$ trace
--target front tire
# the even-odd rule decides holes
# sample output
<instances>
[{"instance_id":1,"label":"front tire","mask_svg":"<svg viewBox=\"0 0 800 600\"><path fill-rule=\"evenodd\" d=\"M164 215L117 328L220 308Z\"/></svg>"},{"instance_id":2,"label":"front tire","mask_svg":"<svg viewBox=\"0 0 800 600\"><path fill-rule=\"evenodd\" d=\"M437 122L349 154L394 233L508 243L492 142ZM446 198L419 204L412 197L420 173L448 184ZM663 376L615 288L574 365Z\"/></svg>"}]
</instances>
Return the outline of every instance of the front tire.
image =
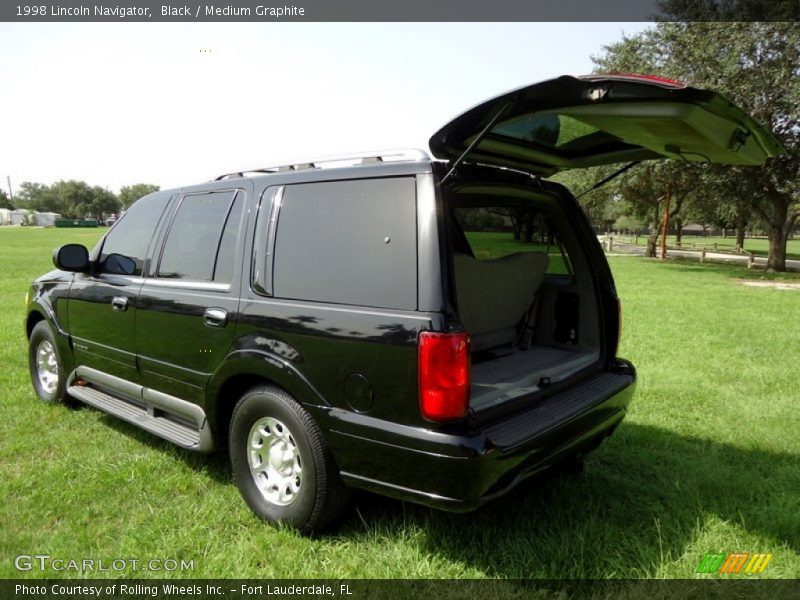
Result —
<instances>
[{"instance_id":1,"label":"front tire","mask_svg":"<svg viewBox=\"0 0 800 600\"><path fill-rule=\"evenodd\" d=\"M46 321L41 321L34 326L30 336L28 357L30 377L35 391L39 398L45 403L51 404L65 402L67 396L65 389L66 377L56 341L51 329Z\"/></svg>"},{"instance_id":2,"label":"front tire","mask_svg":"<svg viewBox=\"0 0 800 600\"><path fill-rule=\"evenodd\" d=\"M229 448L234 479L245 501L257 516L271 522L288 524L304 533L311 533L323 528L341 513L346 504L348 494L322 434L310 414L287 393L277 387L265 385L253 388L241 397L233 412L230 429Z\"/></svg>"}]
</instances>

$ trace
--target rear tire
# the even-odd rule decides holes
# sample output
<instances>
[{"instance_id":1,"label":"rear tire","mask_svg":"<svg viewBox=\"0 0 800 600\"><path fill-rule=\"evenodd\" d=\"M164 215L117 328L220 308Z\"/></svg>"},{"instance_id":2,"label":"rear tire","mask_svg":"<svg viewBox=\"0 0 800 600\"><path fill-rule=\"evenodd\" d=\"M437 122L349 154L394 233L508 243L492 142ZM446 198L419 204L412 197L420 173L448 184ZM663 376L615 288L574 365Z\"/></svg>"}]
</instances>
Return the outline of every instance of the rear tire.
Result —
<instances>
[{"instance_id":1,"label":"rear tire","mask_svg":"<svg viewBox=\"0 0 800 600\"><path fill-rule=\"evenodd\" d=\"M64 403L67 397L66 390L66 377L56 341L51 329L46 321L40 321L34 327L30 335L28 357L30 377L35 391L40 400L47 404Z\"/></svg>"},{"instance_id":2,"label":"rear tire","mask_svg":"<svg viewBox=\"0 0 800 600\"><path fill-rule=\"evenodd\" d=\"M321 432L309 413L281 388L264 385L253 388L244 394L235 407L231 420L229 440L229 449L234 480L245 501L257 516L270 522L287 524L306 534L320 530L340 515L347 503L349 494L340 477L338 469Z\"/></svg>"}]
</instances>

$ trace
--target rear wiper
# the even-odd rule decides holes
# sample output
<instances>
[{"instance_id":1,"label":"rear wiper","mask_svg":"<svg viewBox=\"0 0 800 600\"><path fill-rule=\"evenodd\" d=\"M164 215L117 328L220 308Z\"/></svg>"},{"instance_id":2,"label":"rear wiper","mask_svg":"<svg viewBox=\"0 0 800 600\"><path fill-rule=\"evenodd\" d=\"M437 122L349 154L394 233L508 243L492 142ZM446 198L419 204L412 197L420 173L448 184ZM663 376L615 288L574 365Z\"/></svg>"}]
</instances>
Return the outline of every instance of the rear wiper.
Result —
<instances>
[{"instance_id":1,"label":"rear wiper","mask_svg":"<svg viewBox=\"0 0 800 600\"><path fill-rule=\"evenodd\" d=\"M599 181L593 185L576 196L575 198L578 199L584 195L599 188L605 184L619 176L639 163L641 161L632 161L619 169L610 175Z\"/></svg>"}]
</instances>

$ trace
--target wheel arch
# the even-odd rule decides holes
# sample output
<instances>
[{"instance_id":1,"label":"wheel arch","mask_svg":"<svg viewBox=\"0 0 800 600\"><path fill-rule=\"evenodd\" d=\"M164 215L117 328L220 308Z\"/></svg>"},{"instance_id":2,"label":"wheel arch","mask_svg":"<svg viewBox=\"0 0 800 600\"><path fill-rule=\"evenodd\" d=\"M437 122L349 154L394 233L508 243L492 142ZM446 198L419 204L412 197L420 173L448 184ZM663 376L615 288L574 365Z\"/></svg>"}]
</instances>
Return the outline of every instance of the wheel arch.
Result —
<instances>
[{"instance_id":1,"label":"wheel arch","mask_svg":"<svg viewBox=\"0 0 800 600\"><path fill-rule=\"evenodd\" d=\"M71 372L74 367L74 359L72 351L71 342L69 334L61 328L55 317L54 313L48 304L42 304L34 302L30 305L26 318L25 325L26 339L29 341L34 328L41 322L46 322L50 328L54 336L61 360L64 368L67 373Z\"/></svg>"},{"instance_id":2,"label":"wheel arch","mask_svg":"<svg viewBox=\"0 0 800 600\"><path fill-rule=\"evenodd\" d=\"M327 402L299 371L285 360L271 353L254 350L234 352L226 357L210 380L206 390L206 413L219 447L225 447L232 414L237 402L246 391L257 385L273 385L283 390L294 398L305 408L328 406Z\"/></svg>"},{"instance_id":3,"label":"wheel arch","mask_svg":"<svg viewBox=\"0 0 800 600\"><path fill-rule=\"evenodd\" d=\"M26 318L25 328L26 332L26 336L28 340L30 339L33 329L39 322L47 320L42 310L35 308L30 310Z\"/></svg>"}]
</instances>

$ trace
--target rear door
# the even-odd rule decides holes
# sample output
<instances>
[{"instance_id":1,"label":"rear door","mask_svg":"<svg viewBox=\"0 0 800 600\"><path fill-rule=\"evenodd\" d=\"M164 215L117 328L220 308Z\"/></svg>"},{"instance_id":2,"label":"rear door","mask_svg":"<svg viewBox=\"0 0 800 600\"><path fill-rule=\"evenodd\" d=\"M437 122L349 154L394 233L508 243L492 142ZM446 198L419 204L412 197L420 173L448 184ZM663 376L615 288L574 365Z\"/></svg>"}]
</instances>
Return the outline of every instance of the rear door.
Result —
<instances>
[{"instance_id":1,"label":"rear door","mask_svg":"<svg viewBox=\"0 0 800 600\"><path fill-rule=\"evenodd\" d=\"M430 147L435 157L455 160L467 150L471 161L527 170L545 176L568 169L656 158L668 158L697 162L758 165L783 150L771 133L718 93L686 86L677 82L654 77L617 75L613 76L562 77L517 89L482 103L452 120L430 138Z\"/></svg>"},{"instance_id":2,"label":"rear door","mask_svg":"<svg viewBox=\"0 0 800 600\"><path fill-rule=\"evenodd\" d=\"M234 337L239 305L239 292L243 260L243 238L253 187L249 180L215 182L184 189L171 215L169 225L162 234L153 253L151 269L140 290L136 319L136 346L143 386L189 401L201 402L203 390L210 375L228 351Z\"/></svg>"}]
</instances>

